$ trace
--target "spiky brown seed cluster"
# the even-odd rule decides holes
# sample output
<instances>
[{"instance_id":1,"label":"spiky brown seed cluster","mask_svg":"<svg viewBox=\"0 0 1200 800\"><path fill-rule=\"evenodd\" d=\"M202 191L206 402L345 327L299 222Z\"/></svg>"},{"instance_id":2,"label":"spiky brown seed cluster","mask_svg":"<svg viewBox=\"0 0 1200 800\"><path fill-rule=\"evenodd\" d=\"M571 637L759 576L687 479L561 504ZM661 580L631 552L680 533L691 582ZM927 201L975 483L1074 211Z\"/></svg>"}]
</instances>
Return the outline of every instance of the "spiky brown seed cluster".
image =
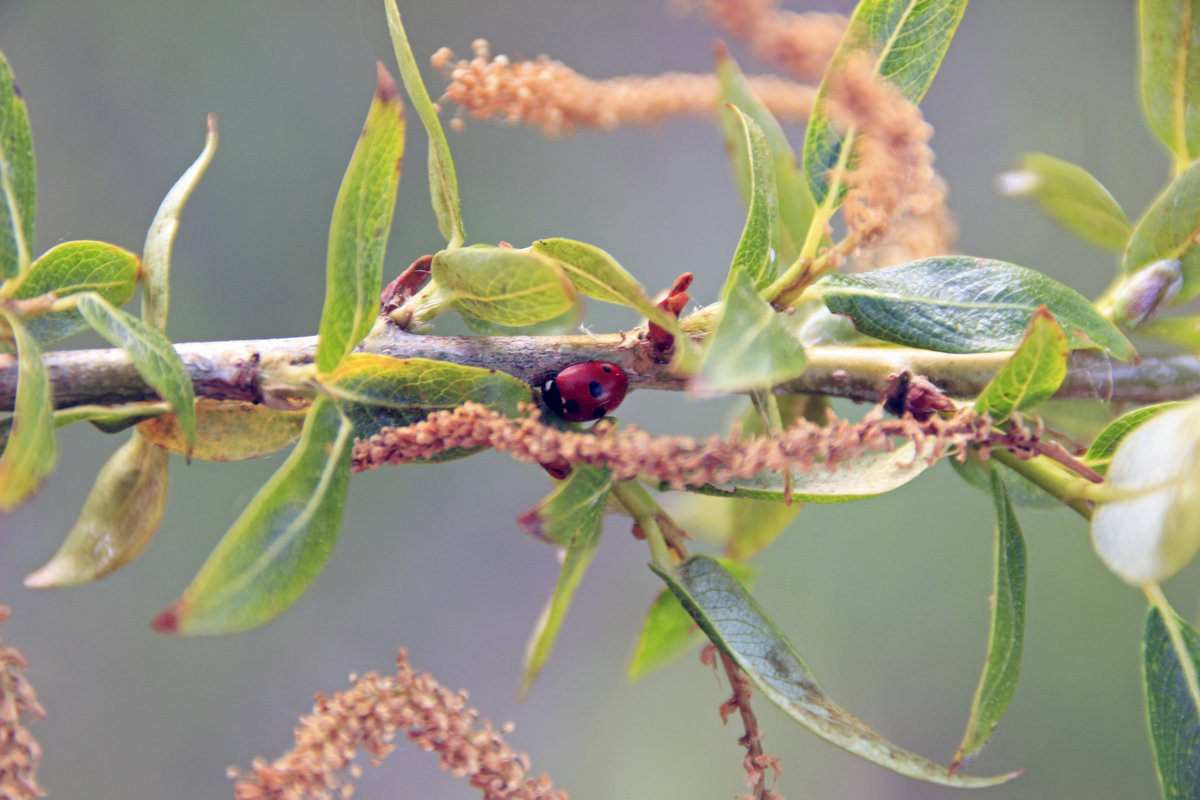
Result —
<instances>
[{"instance_id":1,"label":"spiky brown seed cluster","mask_svg":"<svg viewBox=\"0 0 1200 800\"><path fill-rule=\"evenodd\" d=\"M777 0L706 0L703 11L718 28L748 43L756 57L798 78L817 79L821 77L845 31L847 18L838 14L814 12L800 13L779 10Z\"/></svg>"},{"instance_id":2,"label":"spiky brown seed cluster","mask_svg":"<svg viewBox=\"0 0 1200 800\"><path fill-rule=\"evenodd\" d=\"M0 647L0 797L4 800L21 800L45 795L36 778L42 748L25 727L30 721L46 718L46 712L37 699L35 691L23 673L28 666L27 661L19 651L11 647ZM9 617L9 609L0 606L0 625Z\"/></svg>"},{"instance_id":3,"label":"spiky brown seed cluster","mask_svg":"<svg viewBox=\"0 0 1200 800\"><path fill-rule=\"evenodd\" d=\"M569 800L566 792L553 789L547 775L531 776L528 756L512 750L487 720L478 720L476 711L468 707L466 693L446 690L429 674L412 670L402 649L397 659L397 675L385 677L371 672L356 680L352 688L328 698L318 693L312 714L302 718L295 732L295 749L270 764L257 759L248 773L231 767L229 775L236 780L235 795L239 800L326 800L335 796L349 798L360 767L353 763L359 749L367 753L373 764L377 764L396 747L393 743L396 732L401 731L422 750L439 753L442 767L482 790L485 800Z\"/></svg>"}]
</instances>

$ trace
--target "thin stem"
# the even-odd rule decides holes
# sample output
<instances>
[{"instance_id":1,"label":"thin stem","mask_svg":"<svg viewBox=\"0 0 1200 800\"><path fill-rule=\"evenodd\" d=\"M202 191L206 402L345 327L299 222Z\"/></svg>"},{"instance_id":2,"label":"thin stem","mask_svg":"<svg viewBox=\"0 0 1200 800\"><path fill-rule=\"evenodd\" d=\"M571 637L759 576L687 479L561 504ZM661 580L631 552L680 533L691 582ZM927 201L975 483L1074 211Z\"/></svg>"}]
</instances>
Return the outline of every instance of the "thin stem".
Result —
<instances>
[{"instance_id":1,"label":"thin stem","mask_svg":"<svg viewBox=\"0 0 1200 800\"><path fill-rule=\"evenodd\" d=\"M652 555L653 564L664 571L672 570L675 562L670 555L670 550L663 532L658 525L657 516L660 510L658 505L640 483L635 480L613 482L611 491L613 496L627 511L644 534Z\"/></svg>"},{"instance_id":2,"label":"thin stem","mask_svg":"<svg viewBox=\"0 0 1200 800\"><path fill-rule=\"evenodd\" d=\"M1090 521L1093 512L1092 503L1086 498L1095 484L1070 472L1059 464L1045 456L1039 456L1029 459L1024 459L1006 450L996 448L990 453L990 457L1028 479Z\"/></svg>"}]
</instances>

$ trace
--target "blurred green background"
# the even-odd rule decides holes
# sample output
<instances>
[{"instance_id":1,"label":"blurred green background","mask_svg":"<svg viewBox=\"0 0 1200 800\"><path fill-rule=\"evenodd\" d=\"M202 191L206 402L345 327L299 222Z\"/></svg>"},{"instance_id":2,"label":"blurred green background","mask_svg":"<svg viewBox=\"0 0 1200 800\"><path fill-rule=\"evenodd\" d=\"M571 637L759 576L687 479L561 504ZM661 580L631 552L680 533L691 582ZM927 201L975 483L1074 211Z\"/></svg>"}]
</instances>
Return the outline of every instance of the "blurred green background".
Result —
<instances>
[{"instance_id":1,"label":"blurred green background","mask_svg":"<svg viewBox=\"0 0 1200 800\"><path fill-rule=\"evenodd\" d=\"M23 651L50 720L33 728L45 749L42 783L58 798L192 798L230 796L225 767L282 753L315 691L340 691L350 672L390 671L397 646L450 687L465 687L485 717L518 723L510 741L577 798L727 798L744 791L737 723L722 730L716 710L727 690L692 656L630 688L622 677L633 637L660 582L646 568L647 550L614 518L550 663L527 702L515 703L523 642L558 573L554 551L520 533L512 520L548 490L541 470L494 454L441 466L388 469L354 478L342 539L321 579L291 611L258 631L224 638L174 639L151 633L147 620L185 588L211 547L283 455L240 464L175 463L166 517L154 543L130 566L92 586L66 590L26 590L20 580L54 553L115 441L83 425L62 432L58 472L29 506L0 519L0 601L14 610L0 637ZM376 59L394 65L381 7L375 0L193 3L0 0L0 38L30 107L40 172L36 251L67 239L100 237L137 251L161 196L200 150L206 113L220 117L221 149L185 214L175 252L170 336L180 342L314 333L320 308L329 209L371 97ZM756 594L804 654L833 696L897 743L945 763L961 735L984 653L992 550L991 502L941 466L891 495L849 505L806 508L766 558ZM1131 0L976 0L923 106L961 230L960 251L1024 264L1095 295L1112 277L1113 257L1072 242L1026 206L995 196L990 182L1027 149L1079 162L1099 176L1133 215L1146 205L1167 176L1167 161L1146 130L1137 98L1134 4ZM547 141L531 130L472 122L452 135L470 240L523 243L547 234L585 239L609 249L653 290L686 269L698 274L693 297L714 300L744 219L715 124L690 121ZM972 771L981 774L1028 768L1024 778L987 794L995 798L1149 798L1157 795L1140 688L1139 649L1144 601L1100 566L1081 520L1067 512L1022 513L1031 561L1025 665L1012 709ZM710 69L714 30L696 17L677 18L660 1L414 0L400 4L420 60L444 44L465 56L478 35L510 55L551 54L590 76ZM760 701L766 749L785 765L780 791L792 798L948 798L961 793L904 779L826 745ZM423 175L424 136L410 114L409 154L390 243L389 275L440 246ZM367 770L356 797L470 798L478 793L438 771L433 758L403 745L379 770ZM660 432L706 433L724 424L733 404L641 391L626 401L621 418ZM1196 618L1197 570L1192 567L1167 587L1181 613ZM598 332L635 324L622 310L593 303L586 320ZM811 8L848 10L852 3L818 0ZM747 73L764 69L735 46ZM426 70L435 97L445 81Z\"/></svg>"}]
</instances>

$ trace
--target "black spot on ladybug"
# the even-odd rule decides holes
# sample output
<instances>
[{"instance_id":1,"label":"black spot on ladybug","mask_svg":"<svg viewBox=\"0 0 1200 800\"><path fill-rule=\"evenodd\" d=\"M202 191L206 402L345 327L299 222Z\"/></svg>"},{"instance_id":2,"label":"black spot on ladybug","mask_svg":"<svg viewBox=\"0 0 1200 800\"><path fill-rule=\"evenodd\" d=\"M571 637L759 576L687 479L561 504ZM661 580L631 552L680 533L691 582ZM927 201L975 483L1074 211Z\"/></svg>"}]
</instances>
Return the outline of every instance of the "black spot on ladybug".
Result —
<instances>
[{"instance_id":1,"label":"black spot on ladybug","mask_svg":"<svg viewBox=\"0 0 1200 800\"><path fill-rule=\"evenodd\" d=\"M588 387L588 391L593 398L600 398L604 392L603 386L597 381L589 381Z\"/></svg>"},{"instance_id":2,"label":"black spot on ladybug","mask_svg":"<svg viewBox=\"0 0 1200 800\"><path fill-rule=\"evenodd\" d=\"M573 399L567 399L563 405L564 411L568 414L575 415L579 413L580 409L579 403Z\"/></svg>"}]
</instances>

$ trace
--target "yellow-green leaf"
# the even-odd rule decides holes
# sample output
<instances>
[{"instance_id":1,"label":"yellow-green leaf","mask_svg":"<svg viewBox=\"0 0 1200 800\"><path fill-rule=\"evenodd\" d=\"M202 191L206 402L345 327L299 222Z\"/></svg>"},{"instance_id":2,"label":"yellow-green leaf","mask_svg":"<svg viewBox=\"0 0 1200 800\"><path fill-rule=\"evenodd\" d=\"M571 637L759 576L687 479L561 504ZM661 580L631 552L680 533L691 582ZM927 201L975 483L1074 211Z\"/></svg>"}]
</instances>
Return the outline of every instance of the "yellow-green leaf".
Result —
<instances>
[{"instance_id":1,"label":"yellow-green leaf","mask_svg":"<svg viewBox=\"0 0 1200 800\"><path fill-rule=\"evenodd\" d=\"M559 238L535 240L530 250L555 260L567 277L581 294L602 301L632 308L661 324L660 317L667 316L647 295L643 286L607 252L595 246L574 240Z\"/></svg>"},{"instance_id":2,"label":"yellow-green leaf","mask_svg":"<svg viewBox=\"0 0 1200 800\"><path fill-rule=\"evenodd\" d=\"M20 320L1 308L0 315L12 331L16 344L18 372L12 428L0 460L0 511L10 511L30 496L53 469L56 453L56 444L53 421L53 399L46 369L36 342Z\"/></svg>"},{"instance_id":3,"label":"yellow-green leaf","mask_svg":"<svg viewBox=\"0 0 1200 800\"><path fill-rule=\"evenodd\" d=\"M224 401L201 397L195 400L196 438L192 456L198 459L212 461L236 461L259 457L279 450L293 443L300 435L308 410L280 410L245 401ZM138 431L145 438L166 451L186 456L187 446L177 418L174 414L166 414L138 423Z\"/></svg>"},{"instance_id":4,"label":"yellow-green leaf","mask_svg":"<svg viewBox=\"0 0 1200 800\"><path fill-rule=\"evenodd\" d=\"M732 261L731 272L744 270L752 280L754 287L761 290L773 281L777 274L778 204L774 163L766 136L757 123L734 105L723 112L734 114L741 125L749 164L750 187L747 219Z\"/></svg>"},{"instance_id":5,"label":"yellow-green leaf","mask_svg":"<svg viewBox=\"0 0 1200 800\"><path fill-rule=\"evenodd\" d=\"M161 632L180 634L217 634L250 629L275 617L297 600L321 571L336 541L343 515L353 442L353 428L330 399L319 396L309 411L301 438L293 452L261 489L223 537L182 596L154 619L153 627Z\"/></svg>"},{"instance_id":6,"label":"yellow-green leaf","mask_svg":"<svg viewBox=\"0 0 1200 800\"><path fill-rule=\"evenodd\" d=\"M432 278L452 297L452 305L463 315L506 326L523 326L552 319L569 310L575 302L575 290L556 260L535 252L501 247L478 246L442 251L435 255L432 265Z\"/></svg>"},{"instance_id":7,"label":"yellow-green leaf","mask_svg":"<svg viewBox=\"0 0 1200 800\"><path fill-rule=\"evenodd\" d=\"M16 299L34 298L53 291L60 298L86 291L95 292L114 306L121 306L132 296L139 279L139 260L135 254L105 242L91 241L71 241L55 246L33 262L28 273L14 295ZM77 310L71 309L32 316L25 322L29 331L41 345L51 344L88 328L88 324Z\"/></svg>"},{"instance_id":8,"label":"yellow-green leaf","mask_svg":"<svg viewBox=\"0 0 1200 800\"><path fill-rule=\"evenodd\" d=\"M55 555L43 567L26 577L25 586L43 588L83 584L107 575L135 557L150 540L158 526L165 503L168 479L168 453L147 440L135 431L131 438L114 453L99 472L78 519Z\"/></svg>"},{"instance_id":9,"label":"yellow-green leaf","mask_svg":"<svg viewBox=\"0 0 1200 800\"><path fill-rule=\"evenodd\" d=\"M1042 153L1026 153L1021 156L1016 170L999 176L996 183L1001 193L1010 196L1028 196L1056 222L1082 239L1102 248L1119 252L1124 249L1133 228L1124 211L1100 181L1080 166Z\"/></svg>"},{"instance_id":10,"label":"yellow-green leaf","mask_svg":"<svg viewBox=\"0 0 1200 800\"><path fill-rule=\"evenodd\" d=\"M0 173L0 241L0 280L13 277L29 263L29 252L33 245L34 224L36 205L36 172L31 130L26 105L17 86L13 72L4 54L0 51Z\"/></svg>"},{"instance_id":11,"label":"yellow-green leaf","mask_svg":"<svg viewBox=\"0 0 1200 800\"><path fill-rule=\"evenodd\" d=\"M1200 156L1200 94L1200 8L1194 0L1139 0L1139 15L1141 67L1140 78L1143 107L1150 125L1179 165L1187 165Z\"/></svg>"},{"instance_id":12,"label":"yellow-green leaf","mask_svg":"<svg viewBox=\"0 0 1200 800\"><path fill-rule=\"evenodd\" d=\"M1045 306L1041 306L1034 315L1024 339L1011 358L989 382L976 401L975 410L981 413L990 413L994 419L1003 420L1013 412L1030 408L1054 395L1066 376L1069 344L1065 335Z\"/></svg>"},{"instance_id":13,"label":"yellow-green leaf","mask_svg":"<svg viewBox=\"0 0 1200 800\"><path fill-rule=\"evenodd\" d=\"M1183 285L1174 299L1174 304L1180 304L1200 295L1200 247L1196 243L1200 233L1200 161L1196 161L1175 178L1150 205L1136 224L1125 250L1122 269L1126 275L1132 275L1158 262L1169 259L1178 259L1183 274Z\"/></svg>"},{"instance_id":14,"label":"yellow-green leaf","mask_svg":"<svg viewBox=\"0 0 1200 800\"><path fill-rule=\"evenodd\" d=\"M319 342L316 363L321 372L333 369L367 334L378 316L384 254L392 221L404 149L404 117L394 80L379 63L375 94L357 144L340 186L330 225L326 273L326 292L319 330Z\"/></svg>"}]
</instances>

